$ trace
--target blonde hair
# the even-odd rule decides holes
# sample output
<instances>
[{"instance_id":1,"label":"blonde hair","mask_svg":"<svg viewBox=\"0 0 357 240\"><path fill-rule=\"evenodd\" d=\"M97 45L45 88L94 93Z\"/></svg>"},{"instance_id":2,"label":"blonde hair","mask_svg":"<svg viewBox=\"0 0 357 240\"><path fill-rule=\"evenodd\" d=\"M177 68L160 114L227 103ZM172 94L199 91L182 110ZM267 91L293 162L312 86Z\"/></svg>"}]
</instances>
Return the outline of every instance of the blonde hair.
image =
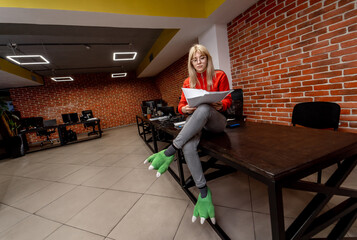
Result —
<instances>
[{"instance_id":1,"label":"blonde hair","mask_svg":"<svg viewBox=\"0 0 357 240\"><path fill-rule=\"evenodd\" d=\"M198 44L194 44L190 49L188 59L188 69L190 80L190 86L191 88L195 88L198 81L195 68L194 67L192 63L192 60L195 54L198 52L202 55L205 55L207 58L207 66L206 70L207 86L209 90L212 87L213 83L213 78L215 77L215 73L212 58L207 49L205 46Z\"/></svg>"}]
</instances>

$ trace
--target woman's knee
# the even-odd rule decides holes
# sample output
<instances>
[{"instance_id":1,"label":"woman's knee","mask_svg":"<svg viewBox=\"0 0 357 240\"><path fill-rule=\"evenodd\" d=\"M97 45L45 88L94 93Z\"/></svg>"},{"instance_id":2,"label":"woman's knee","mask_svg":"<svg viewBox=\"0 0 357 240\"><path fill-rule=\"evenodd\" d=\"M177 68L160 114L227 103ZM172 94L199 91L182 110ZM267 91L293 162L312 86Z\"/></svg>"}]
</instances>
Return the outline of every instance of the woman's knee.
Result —
<instances>
[{"instance_id":1,"label":"woman's knee","mask_svg":"<svg viewBox=\"0 0 357 240\"><path fill-rule=\"evenodd\" d=\"M182 150L184 154L185 155L190 154L196 152L197 152L197 146L194 144L190 142L187 142L182 148Z\"/></svg>"},{"instance_id":2,"label":"woman's knee","mask_svg":"<svg viewBox=\"0 0 357 240\"><path fill-rule=\"evenodd\" d=\"M211 106L207 104L202 104L198 106L194 113L199 115L200 116L207 116L209 115L211 110Z\"/></svg>"},{"instance_id":3,"label":"woman's knee","mask_svg":"<svg viewBox=\"0 0 357 240\"><path fill-rule=\"evenodd\" d=\"M198 106L196 110L197 112L197 110L204 111L209 111L211 107L210 105L206 104L202 104Z\"/></svg>"}]
</instances>

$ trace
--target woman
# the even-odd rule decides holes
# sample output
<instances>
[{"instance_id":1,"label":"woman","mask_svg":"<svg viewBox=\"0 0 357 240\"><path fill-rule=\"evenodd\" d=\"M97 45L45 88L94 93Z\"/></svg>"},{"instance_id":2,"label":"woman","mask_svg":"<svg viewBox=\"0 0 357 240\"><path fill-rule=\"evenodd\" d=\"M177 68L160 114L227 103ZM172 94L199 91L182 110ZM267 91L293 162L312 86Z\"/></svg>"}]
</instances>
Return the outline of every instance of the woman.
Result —
<instances>
[{"instance_id":1,"label":"woman","mask_svg":"<svg viewBox=\"0 0 357 240\"><path fill-rule=\"evenodd\" d=\"M166 149L149 157L144 163L151 162L149 170L157 169L157 178L166 171L173 160L176 149L182 149L185 159L196 185L199 189L200 193L196 204L194 210L192 221L196 221L197 217L201 216L201 224L203 224L206 218L210 217L212 222L215 223L215 217L214 208L210 191L207 187L200 160L198 155L197 148L200 140L202 129L216 133L224 131L226 124L226 118L222 113L226 111L230 106L232 102L230 94L220 102L209 104L202 104L197 107L193 107L189 106L183 93L178 107L179 113L189 115L183 128L177 137L174 139L172 144ZM189 51L188 65L189 77L184 81L183 88L190 88L203 89L209 91L226 91L230 90L227 75L222 71L218 70L214 70L212 59L207 49L203 45L195 44Z\"/></svg>"}]
</instances>

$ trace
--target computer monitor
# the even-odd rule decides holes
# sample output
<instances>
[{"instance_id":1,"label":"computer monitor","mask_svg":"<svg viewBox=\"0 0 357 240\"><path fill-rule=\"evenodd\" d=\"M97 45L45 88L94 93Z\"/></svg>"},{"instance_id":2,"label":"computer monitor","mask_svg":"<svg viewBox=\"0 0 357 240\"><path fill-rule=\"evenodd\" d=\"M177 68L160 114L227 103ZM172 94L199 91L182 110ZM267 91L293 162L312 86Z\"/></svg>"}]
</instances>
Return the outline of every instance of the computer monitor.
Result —
<instances>
[{"instance_id":1,"label":"computer monitor","mask_svg":"<svg viewBox=\"0 0 357 240\"><path fill-rule=\"evenodd\" d=\"M69 113L65 114L62 114L62 119L64 123L77 123L79 121L78 114L76 113Z\"/></svg>"},{"instance_id":2,"label":"computer monitor","mask_svg":"<svg viewBox=\"0 0 357 240\"><path fill-rule=\"evenodd\" d=\"M48 120L44 120L43 123L44 127L50 127L57 126L57 120L55 119L52 119Z\"/></svg>"},{"instance_id":3,"label":"computer monitor","mask_svg":"<svg viewBox=\"0 0 357 240\"><path fill-rule=\"evenodd\" d=\"M93 115L93 114L92 110L84 110L83 112L82 110L82 115L83 119L87 119L95 117Z\"/></svg>"},{"instance_id":4,"label":"computer monitor","mask_svg":"<svg viewBox=\"0 0 357 240\"><path fill-rule=\"evenodd\" d=\"M20 122L21 125L23 129L27 129L43 127L43 118L41 117L31 117L29 118L22 118Z\"/></svg>"},{"instance_id":5,"label":"computer monitor","mask_svg":"<svg viewBox=\"0 0 357 240\"><path fill-rule=\"evenodd\" d=\"M146 107L150 107L148 108L153 109L156 107L155 101L146 101L145 103Z\"/></svg>"},{"instance_id":6,"label":"computer monitor","mask_svg":"<svg viewBox=\"0 0 357 240\"><path fill-rule=\"evenodd\" d=\"M171 115L172 116L176 116L176 114L175 110L173 106L164 106L157 109L161 111L162 111L165 116L167 116Z\"/></svg>"}]
</instances>

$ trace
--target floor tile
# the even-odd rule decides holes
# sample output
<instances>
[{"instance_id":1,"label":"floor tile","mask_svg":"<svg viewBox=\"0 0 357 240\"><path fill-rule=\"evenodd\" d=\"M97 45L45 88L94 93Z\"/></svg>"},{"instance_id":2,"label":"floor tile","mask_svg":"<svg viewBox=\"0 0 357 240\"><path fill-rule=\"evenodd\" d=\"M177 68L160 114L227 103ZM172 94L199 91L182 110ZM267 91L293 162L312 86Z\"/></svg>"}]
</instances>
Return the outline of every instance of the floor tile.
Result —
<instances>
[{"instance_id":1,"label":"floor tile","mask_svg":"<svg viewBox=\"0 0 357 240\"><path fill-rule=\"evenodd\" d=\"M67 184L60 183L51 183L51 184L34 193L29 196L22 199L14 204L12 205L15 207L24 210L28 212L33 213L37 211L71 190L76 186Z\"/></svg>"},{"instance_id":2,"label":"floor tile","mask_svg":"<svg viewBox=\"0 0 357 240\"><path fill-rule=\"evenodd\" d=\"M44 217L50 219L63 223L65 223L84 208L101 194L105 191L103 189L91 188L87 187L79 186L64 195L55 201L51 203L37 212L36 214Z\"/></svg>"},{"instance_id":3,"label":"floor tile","mask_svg":"<svg viewBox=\"0 0 357 240\"><path fill-rule=\"evenodd\" d=\"M32 163L26 160L22 161L16 159L16 160L9 161L5 161L0 163L0 174L14 176L21 176L32 171L40 168L46 166L40 163Z\"/></svg>"},{"instance_id":4,"label":"floor tile","mask_svg":"<svg viewBox=\"0 0 357 240\"><path fill-rule=\"evenodd\" d=\"M25 212L11 207L6 206L0 208L0 236L1 234L1 233L13 226L24 219L30 216L30 214Z\"/></svg>"},{"instance_id":5,"label":"floor tile","mask_svg":"<svg viewBox=\"0 0 357 240\"><path fill-rule=\"evenodd\" d=\"M9 180L4 182L0 184L0 201L3 203L10 205L36 192L50 184L51 182L41 180L37 180L24 178L14 177Z\"/></svg>"},{"instance_id":6,"label":"floor tile","mask_svg":"<svg viewBox=\"0 0 357 240\"><path fill-rule=\"evenodd\" d=\"M104 237L78 229L71 227L63 225L48 237L44 240L104 240Z\"/></svg>"},{"instance_id":7,"label":"floor tile","mask_svg":"<svg viewBox=\"0 0 357 240\"><path fill-rule=\"evenodd\" d=\"M116 148L116 146L111 146L98 144L94 144L96 145L89 146L83 149L82 152L82 153L87 154L103 154L112 153Z\"/></svg>"},{"instance_id":8,"label":"floor tile","mask_svg":"<svg viewBox=\"0 0 357 240\"><path fill-rule=\"evenodd\" d=\"M57 163L61 163L79 165L87 165L99 159L105 155L102 153L91 153L77 152L77 153L67 156L57 160Z\"/></svg>"},{"instance_id":9,"label":"floor tile","mask_svg":"<svg viewBox=\"0 0 357 240\"><path fill-rule=\"evenodd\" d=\"M97 160L92 162L90 165L99 166L111 166L115 164L117 162L122 158L125 156L117 154L112 153L108 153L104 155L104 156Z\"/></svg>"},{"instance_id":10,"label":"floor tile","mask_svg":"<svg viewBox=\"0 0 357 240\"><path fill-rule=\"evenodd\" d=\"M13 170L13 175L18 176L24 176L33 171L39 170L45 167L47 165L40 163L33 163L22 166L18 166L14 172Z\"/></svg>"},{"instance_id":11,"label":"floor tile","mask_svg":"<svg viewBox=\"0 0 357 240\"><path fill-rule=\"evenodd\" d=\"M63 178L58 180L60 182L79 185L97 174L101 171L105 169L104 167L90 166L85 166L77 171Z\"/></svg>"},{"instance_id":12,"label":"floor tile","mask_svg":"<svg viewBox=\"0 0 357 240\"><path fill-rule=\"evenodd\" d=\"M146 194L158 195L159 196L169 197L181 199L188 199L188 198L179 185L172 177L169 173L166 172L157 179L150 187L146 192ZM156 175L156 170L151 170L153 171L149 171L154 175Z\"/></svg>"},{"instance_id":13,"label":"floor tile","mask_svg":"<svg viewBox=\"0 0 357 240\"><path fill-rule=\"evenodd\" d=\"M146 169L135 169L118 181L118 182L109 188L113 189L127 191L140 193L144 193L157 179L155 175L151 173L153 172Z\"/></svg>"},{"instance_id":14,"label":"floor tile","mask_svg":"<svg viewBox=\"0 0 357 240\"><path fill-rule=\"evenodd\" d=\"M126 146L120 145L118 146L111 152L112 154L125 155L132 153L137 149L137 146Z\"/></svg>"},{"instance_id":15,"label":"floor tile","mask_svg":"<svg viewBox=\"0 0 357 240\"><path fill-rule=\"evenodd\" d=\"M12 176L4 175L0 175L0 184L3 182L11 180Z\"/></svg>"},{"instance_id":16,"label":"floor tile","mask_svg":"<svg viewBox=\"0 0 357 240\"><path fill-rule=\"evenodd\" d=\"M101 188L108 188L114 184L120 179L126 175L131 171L132 171L132 168L109 167L108 167L103 170L94 176L83 183L83 185Z\"/></svg>"},{"instance_id":17,"label":"floor tile","mask_svg":"<svg viewBox=\"0 0 357 240\"><path fill-rule=\"evenodd\" d=\"M217 240L221 239L210 226L207 222L203 224L192 223L192 218L194 206L191 202L186 210L183 218L181 222L178 230L175 236L174 240L188 240L186 239L195 240L203 240L201 239L210 240ZM200 220L195 220L198 221Z\"/></svg>"},{"instance_id":18,"label":"floor tile","mask_svg":"<svg viewBox=\"0 0 357 240\"><path fill-rule=\"evenodd\" d=\"M257 213L253 213L254 221L255 239L258 240L270 240L272 239L271 228L270 215L268 214ZM285 226L286 229L293 221L293 219L291 218L284 218Z\"/></svg>"},{"instance_id":19,"label":"floor tile","mask_svg":"<svg viewBox=\"0 0 357 240\"><path fill-rule=\"evenodd\" d=\"M39 240L43 239L49 235L54 231L61 226L61 224L33 215L29 217L18 223L11 228L0 235L0 240L35 240L33 239Z\"/></svg>"},{"instance_id":20,"label":"floor tile","mask_svg":"<svg viewBox=\"0 0 357 240\"><path fill-rule=\"evenodd\" d=\"M40 163L47 160L52 158L55 154L56 153L50 150L45 150L47 151L40 151L27 154L19 159L24 160L30 162L40 162Z\"/></svg>"},{"instance_id":21,"label":"floor tile","mask_svg":"<svg viewBox=\"0 0 357 240\"><path fill-rule=\"evenodd\" d=\"M134 153L140 155L144 155L148 156L152 155L152 153L150 149L145 145L139 144L138 144L134 146L136 146L136 147L133 152ZM137 141L136 139L135 142Z\"/></svg>"},{"instance_id":22,"label":"floor tile","mask_svg":"<svg viewBox=\"0 0 357 240\"><path fill-rule=\"evenodd\" d=\"M352 226L354 227L350 227L352 228L349 230L347 235L350 237L354 237L357 238L357 225L356 227ZM355 224L356 226L356 221Z\"/></svg>"},{"instance_id":23,"label":"floor tile","mask_svg":"<svg viewBox=\"0 0 357 240\"><path fill-rule=\"evenodd\" d=\"M142 165L146 166L143 163L148 156L151 156L147 154L142 154L136 153L134 154L132 153L125 156L115 163L113 166L124 167L130 167L134 168L139 166L137 165Z\"/></svg>"},{"instance_id":24,"label":"floor tile","mask_svg":"<svg viewBox=\"0 0 357 240\"><path fill-rule=\"evenodd\" d=\"M126 239L138 240L139 239L173 239L183 215L187 207L188 201L154 196L144 195L134 206L119 224L114 229L108 236L117 240Z\"/></svg>"},{"instance_id":25,"label":"floor tile","mask_svg":"<svg viewBox=\"0 0 357 240\"><path fill-rule=\"evenodd\" d=\"M70 220L67 224L78 228L96 233L105 236L110 232L130 209L135 203L142 195L140 194L108 190L105 192Z\"/></svg>"},{"instance_id":26,"label":"floor tile","mask_svg":"<svg viewBox=\"0 0 357 240\"><path fill-rule=\"evenodd\" d=\"M300 191L288 189L283 189L283 195L284 211L285 217L297 217L298 215L306 206L311 200L315 194L308 192ZM269 200L268 195L267 186L262 183L250 178L250 186L252 197L252 206L254 212L270 214L269 205Z\"/></svg>"},{"instance_id":27,"label":"floor tile","mask_svg":"<svg viewBox=\"0 0 357 240\"><path fill-rule=\"evenodd\" d=\"M214 204L216 205L251 211L251 206L250 191L248 177L245 173L238 172L214 180L208 183L207 184L212 192L212 196Z\"/></svg>"},{"instance_id":28,"label":"floor tile","mask_svg":"<svg viewBox=\"0 0 357 240\"><path fill-rule=\"evenodd\" d=\"M216 221L219 225L226 233L231 239L242 240L254 240L254 232L253 217L251 211L244 211L228 208L216 206L215 208L216 216ZM199 224L198 222L197 220L197 224Z\"/></svg>"},{"instance_id":29,"label":"floor tile","mask_svg":"<svg viewBox=\"0 0 357 240\"><path fill-rule=\"evenodd\" d=\"M82 142L84 143L76 144L69 144L53 149L55 153L63 156L64 155L66 156L75 154L79 152L83 149L87 147L86 143ZM46 151L48 151L47 149ZM51 150L52 152L52 149Z\"/></svg>"},{"instance_id":30,"label":"floor tile","mask_svg":"<svg viewBox=\"0 0 357 240\"><path fill-rule=\"evenodd\" d=\"M41 179L45 180L56 181L67 176L83 167L78 165L57 164L48 164L47 166L37 170L33 171L25 176L31 178Z\"/></svg>"}]
</instances>

